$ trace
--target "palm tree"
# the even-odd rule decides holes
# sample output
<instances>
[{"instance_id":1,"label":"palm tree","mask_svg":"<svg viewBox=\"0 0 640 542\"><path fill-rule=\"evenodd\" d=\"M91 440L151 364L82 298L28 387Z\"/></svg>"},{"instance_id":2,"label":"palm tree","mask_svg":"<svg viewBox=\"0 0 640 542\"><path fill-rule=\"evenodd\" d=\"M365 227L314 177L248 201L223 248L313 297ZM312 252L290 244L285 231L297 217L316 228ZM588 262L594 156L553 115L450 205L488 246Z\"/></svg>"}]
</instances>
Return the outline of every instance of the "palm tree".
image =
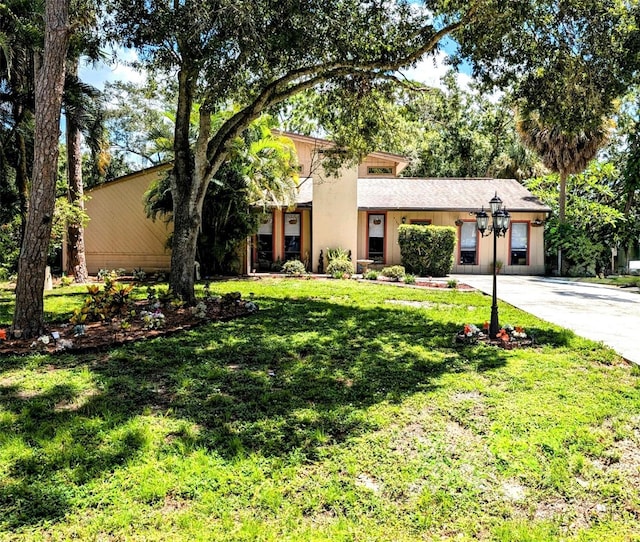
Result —
<instances>
[{"instance_id":1,"label":"palm tree","mask_svg":"<svg viewBox=\"0 0 640 542\"><path fill-rule=\"evenodd\" d=\"M65 83L64 105L66 120L67 159L68 175L68 201L76 211L67 225L67 274L74 277L76 283L85 283L88 279L84 243L84 192L82 170L82 138L83 134L92 153L96 158L95 163L99 169L104 169L108 162L106 150L106 140L103 128L102 103L99 91L92 86L82 83L78 78L78 58L67 60L67 75Z\"/></svg>"},{"instance_id":2,"label":"palm tree","mask_svg":"<svg viewBox=\"0 0 640 542\"><path fill-rule=\"evenodd\" d=\"M535 151L548 169L559 174L560 178L559 211L559 222L564 224L566 213L566 183L568 175L582 172L610 137L610 120L603 119L600 125L595 128L588 130L578 128L572 131L565 129L559 125L544 124L536 112L519 114L516 124L516 128L524 145Z\"/></svg>"},{"instance_id":3,"label":"palm tree","mask_svg":"<svg viewBox=\"0 0 640 542\"><path fill-rule=\"evenodd\" d=\"M548 169L559 174L560 179L559 196L559 213L558 218L560 225L566 223L566 182L569 175L582 172L596 155L608 139L610 132L610 121L603 118L600 124L591 129L582 129L568 130L557 124L546 124L542 122L538 113L534 111L519 114L516 124L516 128L524 145L535 151ZM558 249L558 273L562 276L562 251Z\"/></svg>"}]
</instances>

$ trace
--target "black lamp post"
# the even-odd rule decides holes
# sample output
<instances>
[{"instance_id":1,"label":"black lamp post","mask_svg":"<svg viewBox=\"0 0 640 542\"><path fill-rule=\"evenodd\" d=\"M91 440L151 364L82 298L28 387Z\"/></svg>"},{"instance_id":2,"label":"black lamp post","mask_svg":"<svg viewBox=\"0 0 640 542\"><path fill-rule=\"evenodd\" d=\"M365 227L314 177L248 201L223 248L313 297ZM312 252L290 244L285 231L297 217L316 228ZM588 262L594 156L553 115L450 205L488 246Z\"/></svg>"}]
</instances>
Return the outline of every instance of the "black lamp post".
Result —
<instances>
[{"instance_id":1,"label":"black lamp post","mask_svg":"<svg viewBox=\"0 0 640 542\"><path fill-rule=\"evenodd\" d=\"M497 237L505 236L510 224L510 215L502 205L502 201L496 194L489 202L491 212L492 224L489 226L489 216L485 211L483 207L480 212L475 212L478 232L484 237L493 233L493 286L491 316L489 332L490 338L496 338L500 328L498 318L497 293L496 255L497 251Z\"/></svg>"}]
</instances>

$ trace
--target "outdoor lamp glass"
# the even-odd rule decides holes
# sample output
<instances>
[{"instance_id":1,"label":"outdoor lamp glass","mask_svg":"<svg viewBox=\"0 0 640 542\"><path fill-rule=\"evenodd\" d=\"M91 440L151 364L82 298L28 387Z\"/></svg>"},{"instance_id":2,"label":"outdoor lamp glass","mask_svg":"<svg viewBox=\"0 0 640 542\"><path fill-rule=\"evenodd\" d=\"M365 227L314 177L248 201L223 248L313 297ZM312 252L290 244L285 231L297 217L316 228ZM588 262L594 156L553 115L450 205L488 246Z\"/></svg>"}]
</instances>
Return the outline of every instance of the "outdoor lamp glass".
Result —
<instances>
[{"instance_id":1,"label":"outdoor lamp glass","mask_svg":"<svg viewBox=\"0 0 640 542\"><path fill-rule=\"evenodd\" d=\"M504 234L508 229L510 220L510 216L508 212L504 209L500 209L493 215L494 221L494 230L500 235Z\"/></svg>"},{"instance_id":2,"label":"outdoor lamp glass","mask_svg":"<svg viewBox=\"0 0 640 542\"><path fill-rule=\"evenodd\" d=\"M496 193L489 203L490 205L492 215L494 215L501 209L502 205L502 201L497 195L497 191Z\"/></svg>"},{"instance_id":3,"label":"outdoor lamp glass","mask_svg":"<svg viewBox=\"0 0 640 542\"><path fill-rule=\"evenodd\" d=\"M476 216L477 228L482 235L487 230L489 219L489 217L483 208L480 212L475 212Z\"/></svg>"}]
</instances>

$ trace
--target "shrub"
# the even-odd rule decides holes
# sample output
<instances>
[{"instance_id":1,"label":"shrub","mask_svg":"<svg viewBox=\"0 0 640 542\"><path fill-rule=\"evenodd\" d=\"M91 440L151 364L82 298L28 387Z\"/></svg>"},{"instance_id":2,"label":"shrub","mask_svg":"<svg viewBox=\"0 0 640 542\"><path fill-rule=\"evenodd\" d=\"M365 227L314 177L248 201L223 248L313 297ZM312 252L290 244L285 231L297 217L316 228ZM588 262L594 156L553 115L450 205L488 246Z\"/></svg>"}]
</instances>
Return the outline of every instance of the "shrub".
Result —
<instances>
[{"instance_id":1,"label":"shrub","mask_svg":"<svg viewBox=\"0 0 640 542\"><path fill-rule=\"evenodd\" d=\"M370 280L377 280L380 274L378 271L374 270L369 270L364 277L365 279Z\"/></svg>"},{"instance_id":2,"label":"shrub","mask_svg":"<svg viewBox=\"0 0 640 542\"><path fill-rule=\"evenodd\" d=\"M385 277L397 281L405 277L405 267L398 265L392 266L383 268L381 274Z\"/></svg>"},{"instance_id":3,"label":"shrub","mask_svg":"<svg viewBox=\"0 0 640 542\"><path fill-rule=\"evenodd\" d=\"M402 262L408 272L421 276L446 276L452 269L456 235L456 230L452 227L423 226L415 225L399 225L399 243L401 252Z\"/></svg>"},{"instance_id":4,"label":"shrub","mask_svg":"<svg viewBox=\"0 0 640 542\"><path fill-rule=\"evenodd\" d=\"M306 274L305 265L299 260L290 260L285 262L282 268L282 272L290 276L302 276Z\"/></svg>"},{"instance_id":5,"label":"shrub","mask_svg":"<svg viewBox=\"0 0 640 542\"><path fill-rule=\"evenodd\" d=\"M415 275L411 274L406 274L404 277L404 283L407 284L414 284L416 283L416 279Z\"/></svg>"},{"instance_id":6,"label":"shrub","mask_svg":"<svg viewBox=\"0 0 640 542\"><path fill-rule=\"evenodd\" d=\"M70 277L64 274L60 277L60 282L61 286L66 287L70 285L71 285L74 280L74 277Z\"/></svg>"},{"instance_id":7,"label":"shrub","mask_svg":"<svg viewBox=\"0 0 640 542\"><path fill-rule=\"evenodd\" d=\"M135 281L142 282L146 279L146 272L141 268L137 268L133 270L133 278Z\"/></svg>"},{"instance_id":8,"label":"shrub","mask_svg":"<svg viewBox=\"0 0 640 542\"><path fill-rule=\"evenodd\" d=\"M83 306L79 309L75 309L72 317L70 321L73 324L84 324L85 321L111 321L116 318L128 318L134 311L133 301L130 298L130 294L133 289L133 285L123 285L116 282L106 281L102 292L97 285L91 285L87 286L88 297L86 298Z\"/></svg>"},{"instance_id":9,"label":"shrub","mask_svg":"<svg viewBox=\"0 0 640 542\"><path fill-rule=\"evenodd\" d=\"M349 252L345 249L339 247L337 248L327 248L326 251L327 259L329 263L334 260L338 259L342 259L351 260Z\"/></svg>"},{"instance_id":10,"label":"shrub","mask_svg":"<svg viewBox=\"0 0 640 542\"><path fill-rule=\"evenodd\" d=\"M451 279L447 281L447 287L453 289L457 288L458 282L456 279Z\"/></svg>"},{"instance_id":11,"label":"shrub","mask_svg":"<svg viewBox=\"0 0 640 542\"><path fill-rule=\"evenodd\" d=\"M327 273L334 278L343 278L351 276L354 270L353 265L350 259L344 258L335 258L329 262L327 266Z\"/></svg>"}]
</instances>

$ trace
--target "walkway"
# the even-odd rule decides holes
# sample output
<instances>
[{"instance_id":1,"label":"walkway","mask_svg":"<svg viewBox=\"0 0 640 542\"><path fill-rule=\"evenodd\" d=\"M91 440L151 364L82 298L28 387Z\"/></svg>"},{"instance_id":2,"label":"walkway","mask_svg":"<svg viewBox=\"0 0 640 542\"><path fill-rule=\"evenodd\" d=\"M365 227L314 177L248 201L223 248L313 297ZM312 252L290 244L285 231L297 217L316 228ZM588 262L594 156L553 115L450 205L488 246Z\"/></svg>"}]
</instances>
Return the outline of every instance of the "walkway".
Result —
<instances>
[{"instance_id":1,"label":"walkway","mask_svg":"<svg viewBox=\"0 0 640 542\"><path fill-rule=\"evenodd\" d=\"M640 364L640 293L614 287L584 283L570 282L563 279L526 276L498 275L497 294L499 299L554 324L570 329L580 336L602 342L612 348L629 361ZM452 277L490 295L492 291L492 277L488 275L453 275Z\"/></svg>"}]
</instances>

